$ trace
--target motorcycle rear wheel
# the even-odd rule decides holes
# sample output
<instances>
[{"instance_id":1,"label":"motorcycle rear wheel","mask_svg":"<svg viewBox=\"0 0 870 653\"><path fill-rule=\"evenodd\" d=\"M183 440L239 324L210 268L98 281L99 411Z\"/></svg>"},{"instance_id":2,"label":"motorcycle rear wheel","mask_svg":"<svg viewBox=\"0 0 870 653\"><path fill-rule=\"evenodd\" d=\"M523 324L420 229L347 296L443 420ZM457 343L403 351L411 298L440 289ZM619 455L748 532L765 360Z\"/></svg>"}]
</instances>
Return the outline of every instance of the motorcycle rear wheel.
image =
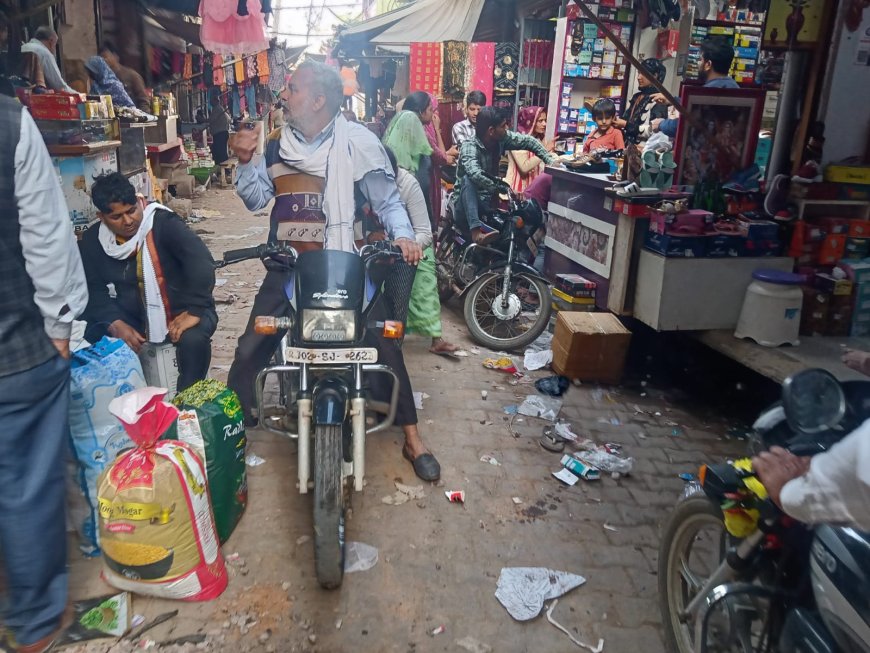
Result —
<instances>
[{"instance_id":1,"label":"motorcycle rear wheel","mask_svg":"<svg viewBox=\"0 0 870 653\"><path fill-rule=\"evenodd\" d=\"M467 293L464 305L464 317L471 336L476 342L495 351L522 349L536 340L547 327L552 311L552 304L550 290L546 283L535 277L521 273L511 275L509 299L518 302L520 312L517 317L510 319L502 319L493 312L493 304L501 293L503 278L501 274L483 276L474 283ZM533 289L538 299L538 306L530 306L523 300L516 293L520 287L528 291ZM538 308L531 322L523 323L521 319L526 312L523 308Z\"/></svg>"},{"instance_id":2,"label":"motorcycle rear wheel","mask_svg":"<svg viewBox=\"0 0 870 653\"><path fill-rule=\"evenodd\" d=\"M316 574L319 584L326 589L336 589L342 584L344 569L345 539L345 512L344 493L342 483L342 425L316 425L313 437L314 461L314 511L313 515L314 535L314 547Z\"/></svg>"},{"instance_id":3,"label":"motorcycle rear wheel","mask_svg":"<svg viewBox=\"0 0 870 653\"><path fill-rule=\"evenodd\" d=\"M436 280L439 299L442 304L445 303L454 296L453 283L452 277L446 270L453 270L456 263L454 255L454 248L457 246L453 239L454 235L453 228L448 226L444 229L439 237L435 254L436 274Z\"/></svg>"}]
</instances>

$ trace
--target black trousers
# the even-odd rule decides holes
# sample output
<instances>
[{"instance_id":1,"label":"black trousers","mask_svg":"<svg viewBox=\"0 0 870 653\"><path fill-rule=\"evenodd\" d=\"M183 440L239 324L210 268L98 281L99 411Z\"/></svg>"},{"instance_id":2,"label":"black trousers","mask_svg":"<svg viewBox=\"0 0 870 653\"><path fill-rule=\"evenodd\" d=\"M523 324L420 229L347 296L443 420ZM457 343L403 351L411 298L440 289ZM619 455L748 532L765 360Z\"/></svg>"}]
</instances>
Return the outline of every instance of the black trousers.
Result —
<instances>
[{"instance_id":1,"label":"black trousers","mask_svg":"<svg viewBox=\"0 0 870 653\"><path fill-rule=\"evenodd\" d=\"M228 146L229 132L212 133L212 143L210 147L213 159L218 165L227 161L229 157L228 150Z\"/></svg>"},{"instance_id":2,"label":"black trousers","mask_svg":"<svg viewBox=\"0 0 870 653\"><path fill-rule=\"evenodd\" d=\"M176 355L179 371L179 376L177 382L177 391L181 392L195 383L208 377L211 359L211 338L217 327L217 313L212 310L207 310L201 317L200 322L183 333L179 341L176 345ZM88 324L84 338L93 344L108 334L108 325L102 323Z\"/></svg>"},{"instance_id":3,"label":"black trousers","mask_svg":"<svg viewBox=\"0 0 870 653\"><path fill-rule=\"evenodd\" d=\"M254 332L254 321L257 315L286 315L290 306L283 289L286 277L283 273L269 271L255 298L247 326L238 342L233 363L229 372L227 385L239 396L246 418L251 419L256 406L255 385L256 375L266 366L284 334L262 335ZM364 341L363 345L378 348L379 362L388 366L395 372L399 380L399 395L395 425L402 426L417 424L417 417L411 384L399 344L370 331ZM379 401L389 401L392 389L391 379L382 373L370 376L368 383L372 399ZM391 318L389 308L381 301L373 308L369 319L380 320Z\"/></svg>"}]
</instances>

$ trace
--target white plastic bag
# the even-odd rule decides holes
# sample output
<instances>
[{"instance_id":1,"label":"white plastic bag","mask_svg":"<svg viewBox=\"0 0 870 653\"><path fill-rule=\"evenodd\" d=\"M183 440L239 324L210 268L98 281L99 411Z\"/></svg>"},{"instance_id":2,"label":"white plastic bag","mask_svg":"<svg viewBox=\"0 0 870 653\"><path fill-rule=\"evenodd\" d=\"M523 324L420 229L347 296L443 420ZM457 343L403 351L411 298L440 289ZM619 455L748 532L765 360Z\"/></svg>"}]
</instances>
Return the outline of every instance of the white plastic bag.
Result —
<instances>
[{"instance_id":1,"label":"white plastic bag","mask_svg":"<svg viewBox=\"0 0 870 653\"><path fill-rule=\"evenodd\" d=\"M522 415L539 418L551 421L555 421L562 406L562 400L559 398L540 395L528 395L518 408L517 412Z\"/></svg>"}]
</instances>

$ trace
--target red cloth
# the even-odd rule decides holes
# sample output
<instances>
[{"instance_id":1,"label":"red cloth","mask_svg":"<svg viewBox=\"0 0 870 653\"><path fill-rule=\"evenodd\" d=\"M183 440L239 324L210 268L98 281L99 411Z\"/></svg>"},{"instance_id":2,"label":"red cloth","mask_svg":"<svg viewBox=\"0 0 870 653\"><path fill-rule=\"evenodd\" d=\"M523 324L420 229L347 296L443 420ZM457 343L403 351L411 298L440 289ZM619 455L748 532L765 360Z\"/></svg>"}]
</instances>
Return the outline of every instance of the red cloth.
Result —
<instances>
[{"instance_id":1,"label":"red cloth","mask_svg":"<svg viewBox=\"0 0 870 653\"><path fill-rule=\"evenodd\" d=\"M410 86L409 90L412 92L420 90L438 96L441 92L443 69L443 52L441 43L418 43L410 43L409 80Z\"/></svg>"},{"instance_id":2,"label":"red cloth","mask_svg":"<svg viewBox=\"0 0 870 653\"><path fill-rule=\"evenodd\" d=\"M467 83L466 87L468 91L475 90L482 91L488 99L492 99L494 82L493 76L495 57L495 42L477 42L469 44L469 59L467 67Z\"/></svg>"},{"instance_id":3,"label":"red cloth","mask_svg":"<svg viewBox=\"0 0 870 653\"><path fill-rule=\"evenodd\" d=\"M605 150L622 150L625 146L622 131L612 126L609 131L604 135L600 135L597 129L588 136L584 142L583 147L583 153L588 153L594 150L604 149Z\"/></svg>"}]
</instances>

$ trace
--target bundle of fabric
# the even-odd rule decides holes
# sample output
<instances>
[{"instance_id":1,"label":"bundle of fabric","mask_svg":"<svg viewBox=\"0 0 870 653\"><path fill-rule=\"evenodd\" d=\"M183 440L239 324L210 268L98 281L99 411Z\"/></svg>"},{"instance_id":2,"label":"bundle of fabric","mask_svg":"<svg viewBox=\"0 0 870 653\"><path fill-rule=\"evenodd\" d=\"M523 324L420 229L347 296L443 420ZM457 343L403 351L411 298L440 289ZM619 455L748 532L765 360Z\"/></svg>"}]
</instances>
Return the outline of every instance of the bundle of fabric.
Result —
<instances>
[{"instance_id":1,"label":"bundle of fabric","mask_svg":"<svg viewBox=\"0 0 870 653\"><path fill-rule=\"evenodd\" d=\"M445 41L444 45L443 66L443 98L458 101L464 97L467 88L467 71L469 67L470 43L458 41Z\"/></svg>"},{"instance_id":2,"label":"bundle of fabric","mask_svg":"<svg viewBox=\"0 0 870 653\"><path fill-rule=\"evenodd\" d=\"M466 72L465 89L482 91L488 99L493 97L495 52L496 43L488 42L469 43Z\"/></svg>"},{"instance_id":3,"label":"bundle of fabric","mask_svg":"<svg viewBox=\"0 0 870 653\"><path fill-rule=\"evenodd\" d=\"M422 90L437 95L441 93L443 73L443 49L441 43L418 43L410 43L410 91Z\"/></svg>"},{"instance_id":4,"label":"bundle of fabric","mask_svg":"<svg viewBox=\"0 0 870 653\"><path fill-rule=\"evenodd\" d=\"M494 52L495 60L493 72L493 84L495 94L504 95L514 95L517 89L517 85L519 66L519 44L514 42L503 42L495 44Z\"/></svg>"}]
</instances>

